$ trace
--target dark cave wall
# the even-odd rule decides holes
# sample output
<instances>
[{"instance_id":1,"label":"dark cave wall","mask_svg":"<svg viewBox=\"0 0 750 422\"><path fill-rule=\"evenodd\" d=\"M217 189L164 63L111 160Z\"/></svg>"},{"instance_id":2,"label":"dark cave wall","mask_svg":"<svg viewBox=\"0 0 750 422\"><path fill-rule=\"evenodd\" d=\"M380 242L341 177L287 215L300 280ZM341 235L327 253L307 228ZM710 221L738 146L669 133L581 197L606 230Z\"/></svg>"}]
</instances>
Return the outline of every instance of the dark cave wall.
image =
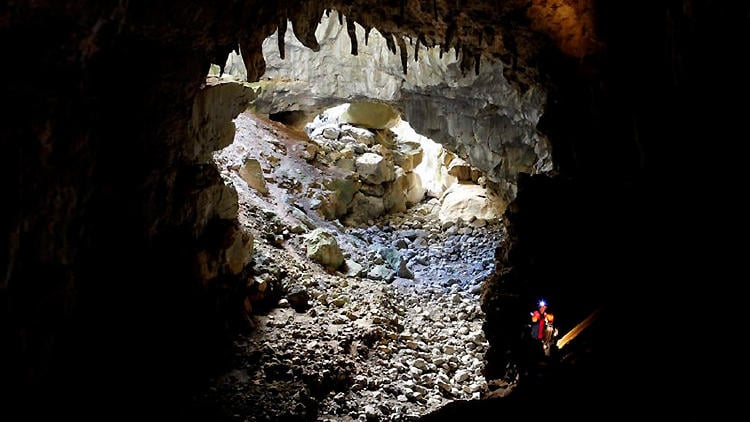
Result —
<instances>
[{"instance_id":1,"label":"dark cave wall","mask_svg":"<svg viewBox=\"0 0 750 422\"><path fill-rule=\"evenodd\" d=\"M0 168L5 203L2 223L2 283L0 287L0 382L4 399L3 412L23 411L29 419L51 415L92 416L99 408L122 409L122 416L156 403L161 410L182 395L226 349L226 325L235 315L222 315L231 275L224 250L238 242L247 242L230 211L205 207L205 203L233 199L236 217L236 193L226 191L217 171L210 166L210 153L228 140L203 137L201 124L222 126L233 116L219 115L227 121L194 122L194 98L209 95L202 86L213 52L230 39L231 25L221 34L214 30L224 11L195 2L157 9L135 4L125 10L122 2L81 1L63 6L53 2L0 5L0 48L12 65L0 69L0 95L6 104L0 127L3 151ZM208 281L195 267L201 250L218 266L216 278Z\"/></svg>"},{"instance_id":2,"label":"dark cave wall","mask_svg":"<svg viewBox=\"0 0 750 422\"><path fill-rule=\"evenodd\" d=\"M696 175L721 172L720 153L706 143L735 136L733 127L713 124L737 113L709 106L727 101L727 93L717 89L712 82L720 79L746 93L742 66L732 52L748 26L748 8L701 1L615 4L601 0L595 3L597 28L604 47L600 52L576 61L550 50L540 56L540 70L550 78L548 107L539 127L552 141L557 175L551 178L537 176L520 179L517 199L504 215L510 231L509 242L497 250L498 271L486 284L483 303L488 316L486 328L491 345L487 370L490 376L500 376L508 359L524 360L527 345L519 336L538 297L548 298L562 334L601 306L601 318L561 351L561 357L569 353L590 354L589 366L560 388L562 406L582 396L623 415L641 415L645 403L660 411L669 411L672 419L688 419L701 412L708 400L689 386L706 361L708 338L720 345L724 341L697 327L705 326L713 293L687 280L711 280L720 284L716 263L721 252L698 245L719 246L720 227L698 228L696 222L723 225L728 215L720 193L700 200L704 192L725 189ZM649 380L638 386L636 407L629 406L620 391L629 380ZM683 347L678 346L682 337L696 339ZM731 64L727 69L717 63Z\"/></svg>"}]
</instances>

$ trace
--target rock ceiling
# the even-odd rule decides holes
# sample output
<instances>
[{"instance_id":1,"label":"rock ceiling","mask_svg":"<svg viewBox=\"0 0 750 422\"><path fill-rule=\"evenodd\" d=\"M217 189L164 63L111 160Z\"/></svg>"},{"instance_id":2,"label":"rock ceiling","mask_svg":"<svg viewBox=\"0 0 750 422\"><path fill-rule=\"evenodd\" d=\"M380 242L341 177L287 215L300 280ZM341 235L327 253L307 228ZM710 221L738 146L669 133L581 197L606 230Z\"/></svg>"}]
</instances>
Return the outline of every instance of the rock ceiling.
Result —
<instances>
[{"instance_id":1,"label":"rock ceiling","mask_svg":"<svg viewBox=\"0 0 750 422\"><path fill-rule=\"evenodd\" d=\"M539 48L550 43L567 55L580 58L595 51L598 45L595 33L592 0L514 0L490 2L433 0L429 1L378 1L368 0L355 2L334 0L326 2L277 2L277 10L267 10L263 5L251 16L264 24L264 31L242 31L238 36L241 49L258 53L245 57L249 80L263 73L262 57L258 46L262 39L277 29L285 30L289 19L299 40L314 50L318 47L314 32L321 16L329 9L336 9L346 16L350 34L354 34L355 22L367 29L375 28L390 40L389 34L405 35L417 41L415 48L422 46L442 46L445 51L454 48L464 54L463 68L478 66L478 59L490 57L512 63L514 68L531 63ZM405 45L401 37L395 37L389 46L395 54L397 43L403 51ZM352 53L357 54L357 40L353 36ZM235 44L224 47L233 50ZM279 48L283 55L283 44Z\"/></svg>"}]
</instances>

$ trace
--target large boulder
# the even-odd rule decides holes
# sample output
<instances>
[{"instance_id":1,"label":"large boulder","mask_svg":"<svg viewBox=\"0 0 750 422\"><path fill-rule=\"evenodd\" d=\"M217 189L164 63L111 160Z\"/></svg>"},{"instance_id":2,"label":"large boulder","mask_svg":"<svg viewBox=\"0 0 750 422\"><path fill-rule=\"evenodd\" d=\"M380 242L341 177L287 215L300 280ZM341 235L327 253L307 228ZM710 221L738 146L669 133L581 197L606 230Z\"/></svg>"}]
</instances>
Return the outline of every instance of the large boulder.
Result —
<instances>
[{"instance_id":1,"label":"large boulder","mask_svg":"<svg viewBox=\"0 0 750 422\"><path fill-rule=\"evenodd\" d=\"M406 184L406 200L407 206L414 205L421 202L424 198L426 194L426 190L422 184L421 177L416 172L410 172L405 174Z\"/></svg>"},{"instance_id":2,"label":"large boulder","mask_svg":"<svg viewBox=\"0 0 750 422\"><path fill-rule=\"evenodd\" d=\"M329 270L336 270L343 264L344 258L336 239L335 235L322 228L318 228L306 235L306 251L307 257L323 266Z\"/></svg>"},{"instance_id":3,"label":"large boulder","mask_svg":"<svg viewBox=\"0 0 750 422\"><path fill-rule=\"evenodd\" d=\"M421 163L424 153L421 145L419 142L409 141L401 141L396 145L396 149L393 153L395 164L400 167L406 172L410 172Z\"/></svg>"},{"instance_id":4,"label":"large boulder","mask_svg":"<svg viewBox=\"0 0 750 422\"><path fill-rule=\"evenodd\" d=\"M381 129L388 129L396 125L400 120L399 114L391 107L385 104L373 102L359 102L355 103L351 103L345 112L341 116L340 120L362 128Z\"/></svg>"},{"instance_id":5,"label":"large boulder","mask_svg":"<svg viewBox=\"0 0 750 422\"><path fill-rule=\"evenodd\" d=\"M408 179L401 168L396 168L396 177L393 182L387 184L383 195L384 207L388 212L404 212L407 208L407 197Z\"/></svg>"},{"instance_id":6,"label":"large boulder","mask_svg":"<svg viewBox=\"0 0 750 422\"><path fill-rule=\"evenodd\" d=\"M321 200L317 210L323 217L330 220L338 218L346 214L355 195L360 189L362 185L360 182L350 177L345 178L337 178L325 181L324 185L328 192Z\"/></svg>"},{"instance_id":7,"label":"large boulder","mask_svg":"<svg viewBox=\"0 0 750 422\"><path fill-rule=\"evenodd\" d=\"M344 220L344 224L352 226L368 223L373 219L380 216L385 213L384 198L366 195L361 192L357 192L350 206L350 211Z\"/></svg>"},{"instance_id":8,"label":"large boulder","mask_svg":"<svg viewBox=\"0 0 750 422\"><path fill-rule=\"evenodd\" d=\"M488 190L478 185L467 183L457 183L446 190L441 201L439 213L439 217L441 221L455 221L460 220L469 222L474 219L481 219L489 221L500 219L507 205L500 198L491 194Z\"/></svg>"},{"instance_id":9,"label":"large boulder","mask_svg":"<svg viewBox=\"0 0 750 422\"><path fill-rule=\"evenodd\" d=\"M393 162L387 160L381 155L373 153L365 153L356 158L356 171L362 178L365 181L372 184L378 184L391 181L395 179L395 174Z\"/></svg>"},{"instance_id":10,"label":"large boulder","mask_svg":"<svg viewBox=\"0 0 750 422\"><path fill-rule=\"evenodd\" d=\"M246 182L248 186L254 189L264 195L268 194L269 192L260 163L255 158L246 158L243 163L238 172L241 178Z\"/></svg>"}]
</instances>

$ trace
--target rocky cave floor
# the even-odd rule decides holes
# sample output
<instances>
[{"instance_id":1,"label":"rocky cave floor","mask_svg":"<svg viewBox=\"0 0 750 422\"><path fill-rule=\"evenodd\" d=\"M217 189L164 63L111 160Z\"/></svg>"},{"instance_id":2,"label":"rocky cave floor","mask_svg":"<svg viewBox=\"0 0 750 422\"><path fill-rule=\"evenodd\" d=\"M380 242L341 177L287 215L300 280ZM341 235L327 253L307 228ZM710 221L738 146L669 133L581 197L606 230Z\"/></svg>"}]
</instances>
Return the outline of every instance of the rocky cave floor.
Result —
<instances>
[{"instance_id":1,"label":"rocky cave floor","mask_svg":"<svg viewBox=\"0 0 750 422\"><path fill-rule=\"evenodd\" d=\"M348 228L335 221L325 221L309 210L309 199L326 171L303 159L305 136L279 123L246 112L237 117L235 142L215 156L226 183L233 183L239 195L239 220L255 236L251 277L256 290L273 289L275 279L280 285L277 302L265 310L256 305L248 321L253 330L235 339L231 368L211 380L209 388L194 397L198 407L213 407L216 419L244 421L269 420L321 421L378 420L414 420L454 400L482 398L491 392L513 387L502 380L487 381L482 373L487 343L482 330L484 315L480 307L479 293L482 280L493 271L493 251L504 235L502 224L482 221L440 222L437 216L438 199L428 199L404 212L389 214L366 226ZM354 275L328 271L306 257L301 224L307 227L325 227L335 233L345 258L365 268ZM395 248L407 259L413 278L392 277L388 279L368 277L367 268L382 262L380 249ZM265 196L248 187L236 174L241 157L253 156L261 163L269 192Z\"/></svg>"}]
</instances>

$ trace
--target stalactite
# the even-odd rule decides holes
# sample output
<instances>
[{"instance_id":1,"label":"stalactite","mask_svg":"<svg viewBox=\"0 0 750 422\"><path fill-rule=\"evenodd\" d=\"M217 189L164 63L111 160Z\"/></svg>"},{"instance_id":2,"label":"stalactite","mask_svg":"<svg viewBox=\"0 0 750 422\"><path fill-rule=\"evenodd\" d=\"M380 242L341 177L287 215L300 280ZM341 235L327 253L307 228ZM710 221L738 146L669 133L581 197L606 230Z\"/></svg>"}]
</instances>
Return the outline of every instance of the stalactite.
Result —
<instances>
[{"instance_id":1,"label":"stalactite","mask_svg":"<svg viewBox=\"0 0 750 422\"><path fill-rule=\"evenodd\" d=\"M320 50L320 46L315 35L315 31L323 12L322 8L317 4L313 4L304 8L301 10L292 14L291 18L293 31L297 39L305 46L316 52Z\"/></svg>"},{"instance_id":2,"label":"stalactite","mask_svg":"<svg viewBox=\"0 0 750 422\"><path fill-rule=\"evenodd\" d=\"M287 20L286 16L280 16L278 24L278 34L277 39L280 58L283 60L285 57L285 36L287 28Z\"/></svg>"},{"instance_id":3,"label":"stalactite","mask_svg":"<svg viewBox=\"0 0 750 422\"><path fill-rule=\"evenodd\" d=\"M369 41L369 36L371 29L371 27L363 25L364 31L364 36L365 46L367 46Z\"/></svg>"},{"instance_id":4,"label":"stalactite","mask_svg":"<svg viewBox=\"0 0 750 422\"><path fill-rule=\"evenodd\" d=\"M474 67L475 75L479 75L480 69L480 67L481 55L477 53L475 57Z\"/></svg>"},{"instance_id":5,"label":"stalactite","mask_svg":"<svg viewBox=\"0 0 750 422\"><path fill-rule=\"evenodd\" d=\"M467 47L463 46L459 46L461 52L460 55L459 67L461 71L462 75L466 75L467 70L472 69L474 56L470 54ZM457 54L457 60L458 58L458 52Z\"/></svg>"},{"instance_id":6,"label":"stalactite","mask_svg":"<svg viewBox=\"0 0 750 422\"><path fill-rule=\"evenodd\" d=\"M451 20L446 30L445 37L445 50L448 51L452 46L454 42L457 31L457 25L455 20Z\"/></svg>"},{"instance_id":7,"label":"stalactite","mask_svg":"<svg viewBox=\"0 0 750 422\"><path fill-rule=\"evenodd\" d=\"M263 25L254 27L251 32L244 32L237 37L242 59L245 65L247 72L247 82L256 82L260 76L264 74L266 70L266 64L262 52L262 45L265 39L275 33L278 33L279 29L277 23L279 19L274 19L270 15Z\"/></svg>"},{"instance_id":8,"label":"stalactite","mask_svg":"<svg viewBox=\"0 0 750 422\"><path fill-rule=\"evenodd\" d=\"M420 44L426 48L429 48L429 45L426 39L426 37L424 33L420 33L417 38L415 48L415 61L418 61L418 57L419 49Z\"/></svg>"},{"instance_id":9,"label":"stalactite","mask_svg":"<svg viewBox=\"0 0 750 422\"><path fill-rule=\"evenodd\" d=\"M482 31L486 34L485 38L488 42L486 44L490 46L494 43L496 35L496 33L495 29L491 26L485 26Z\"/></svg>"},{"instance_id":10,"label":"stalactite","mask_svg":"<svg viewBox=\"0 0 750 422\"><path fill-rule=\"evenodd\" d=\"M255 82L265 71L265 61L262 54L260 46L261 41L257 44L256 48L252 48L255 40L252 38L244 38L240 38L239 44L242 54L241 56L245 65L247 73L247 82Z\"/></svg>"},{"instance_id":11,"label":"stalactite","mask_svg":"<svg viewBox=\"0 0 750 422\"><path fill-rule=\"evenodd\" d=\"M400 54L403 72L405 74L407 74L407 66L408 54L405 42L403 36L399 36L395 38L400 50Z\"/></svg>"},{"instance_id":12,"label":"stalactite","mask_svg":"<svg viewBox=\"0 0 750 422\"><path fill-rule=\"evenodd\" d=\"M388 49L391 53L395 54L397 53L396 46L395 42L394 41L393 35L387 32L381 32L381 33L385 40Z\"/></svg>"},{"instance_id":13,"label":"stalactite","mask_svg":"<svg viewBox=\"0 0 750 422\"><path fill-rule=\"evenodd\" d=\"M343 26L343 14L341 12L337 12L338 19L339 23L339 25Z\"/></svg>"},{"instance_id":14,"label":"stalactite","mask_svg":"<svg viewBox=\"0 0 750 422\"><path fill-rule=\"evenodd\" d=\"M348 18L347 19L346 25L347 29L347 32L349 36L351 44L351 55L358 55L358 42L356 33L356 29L354 21Z\"/></svg>"}]
</instances>

